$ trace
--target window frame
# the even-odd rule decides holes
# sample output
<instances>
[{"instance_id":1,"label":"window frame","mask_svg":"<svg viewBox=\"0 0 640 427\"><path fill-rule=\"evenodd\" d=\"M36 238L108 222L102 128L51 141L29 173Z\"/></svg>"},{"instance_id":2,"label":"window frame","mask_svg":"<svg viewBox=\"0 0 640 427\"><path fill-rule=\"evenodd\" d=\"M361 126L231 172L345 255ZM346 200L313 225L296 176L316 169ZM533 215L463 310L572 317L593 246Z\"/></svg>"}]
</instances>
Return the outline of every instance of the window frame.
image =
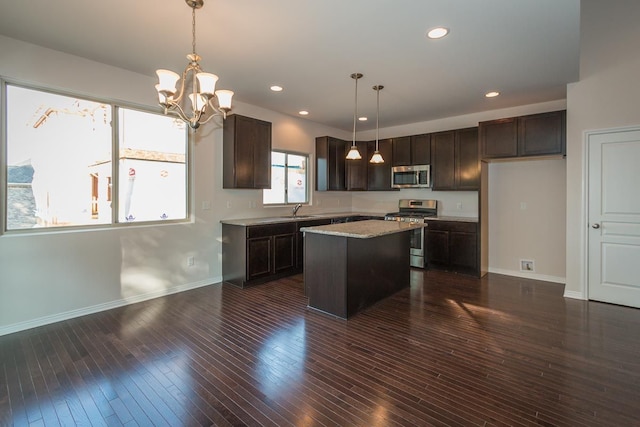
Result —
<instances>
[{"instance_id":1,"label":"window frame","mask_svg":"<svg viewBox=\"0 0 640 427\"><path fill-rule=\"evenodd\" d=\"M289 206L299 204L308 205L311 203L310 196L311 198L310 187L310 163L311 157L309 153L298 152L294 151L279 149L271 149L271 157L273 160L273 153L285 154L285 186L284 190L285 196L285 203L264 203L264 189L263 192L263 206L268 207ZM305 157L306 161L305 186L305 202L289 202L288 191L288 155L292 155ZM273 168L273 163L269 166ZM273 179L272 184L273 186Z\"/></svg>"},{"instance_id":2,"label":"window frame","mask_svg":"<svg viewBox=\"0 0 640 427\"><path fill-rule=\"evenodd\" d=\"M194 135L185 124L185 174L186 190L185 199L186 209L184 218L176 219L166 219L126 222L118 221L119 207L119 149L120 145L119 136L119 109L125 109L163 116L162 109L136 103L98 97L77 92L34 84L0 76L0 199L1 203L0 216L0 235L39 234L61 233L93 230L116 229L126 227L143 227L187 223L193 223L193 156L192 143ZM8 127L7 86L12 86L57 95L75 98L103 104L110 107L111 111L111 199L111 219L109 223L99 224L65 225L53 227L44 227L16 229L7 230L8 222L8 191Z\"/></svg>"}]
</instances>

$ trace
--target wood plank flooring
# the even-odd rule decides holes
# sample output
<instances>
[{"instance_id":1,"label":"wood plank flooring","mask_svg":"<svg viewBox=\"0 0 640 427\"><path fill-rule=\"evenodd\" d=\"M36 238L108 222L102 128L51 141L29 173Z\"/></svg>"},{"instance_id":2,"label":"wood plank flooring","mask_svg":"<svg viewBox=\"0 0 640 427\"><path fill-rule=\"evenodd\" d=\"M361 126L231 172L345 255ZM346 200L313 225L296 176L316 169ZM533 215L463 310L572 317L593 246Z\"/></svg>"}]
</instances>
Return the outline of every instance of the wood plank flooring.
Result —
<instances>
[{"instance_id":1,"label":"wood plank flooring","mask_svg":"<svg viewBox=\"0 0 640 427\"><path fill-rule=\"evenodd\" d=\"M562 285L490 274L481 280L444 273L412 270L411 286L344 322L307 309L301 275L245 289L218 284L6 336L0 338L0 426L114 425L139 426L431 426L539 425L548 426L640 426L640 310L599 303L564 299Z\"/></svg>"}]
</instances>

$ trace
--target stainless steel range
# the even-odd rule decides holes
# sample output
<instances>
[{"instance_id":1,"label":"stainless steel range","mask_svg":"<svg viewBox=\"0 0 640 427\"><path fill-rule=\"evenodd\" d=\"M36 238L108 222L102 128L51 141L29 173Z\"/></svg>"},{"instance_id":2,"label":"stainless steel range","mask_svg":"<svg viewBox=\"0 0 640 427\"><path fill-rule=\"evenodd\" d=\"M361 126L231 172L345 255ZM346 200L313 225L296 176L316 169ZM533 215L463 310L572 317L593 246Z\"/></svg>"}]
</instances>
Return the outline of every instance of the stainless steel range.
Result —
<instances>
[{"instance_id":1,"label":"stainless steel range","mask_svg":"<svg viewBox=\"0 0 640 427\"><path fill-rule=\"evenodd\" d=\"M419 223L425 223L427 218L437 216L437 200L405 199L399 199L399 212L389 213L385 215L385 220L406 222ZM425 268L425 260L426 256L425 247L425 231L423 227L413 230L411 235L410 258L410 264L414 267Z\"/></svg>"}]
</instances>

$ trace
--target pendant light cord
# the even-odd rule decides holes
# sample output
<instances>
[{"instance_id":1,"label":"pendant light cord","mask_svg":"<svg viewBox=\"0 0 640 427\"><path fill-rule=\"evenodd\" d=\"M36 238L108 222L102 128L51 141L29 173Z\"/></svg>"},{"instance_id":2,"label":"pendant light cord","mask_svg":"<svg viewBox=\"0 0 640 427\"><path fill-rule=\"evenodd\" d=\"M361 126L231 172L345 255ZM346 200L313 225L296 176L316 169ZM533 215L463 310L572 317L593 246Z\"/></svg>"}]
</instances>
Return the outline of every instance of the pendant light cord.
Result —
<instances>
[{"instance_id":1,"label":"pendant light cord","mask_svg":"<svg viewBox=\"0 0 640 427\"><path fill-rule=\"evenodd\" d=\"M356 146L356 131L357 111L357 89L359 76L358 78L357 73L354 78L355 80L355 99L354 110L353 131L353 137L352 146Z\"/></svg>"}]
</instances>

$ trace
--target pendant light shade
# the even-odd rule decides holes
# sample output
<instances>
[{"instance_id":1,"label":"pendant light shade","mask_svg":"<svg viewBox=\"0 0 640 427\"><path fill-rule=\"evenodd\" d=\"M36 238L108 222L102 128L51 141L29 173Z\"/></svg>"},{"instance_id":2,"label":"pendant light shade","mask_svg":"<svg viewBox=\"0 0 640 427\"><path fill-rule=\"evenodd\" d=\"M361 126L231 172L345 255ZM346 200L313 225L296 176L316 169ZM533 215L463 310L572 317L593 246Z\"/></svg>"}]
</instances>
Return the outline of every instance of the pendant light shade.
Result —
<instances>
[{"instance_id":1,"label":"pendant light shade","mask_svg":"<svg viewBox=\"0 0 640 427\"><path fill-rule=\"evenodd\" d=\"M384 159L379 151L379 97L380 91L385 87L381 85L377 85L373 87L377 94L377 103L376 126L376 141L375 150L370 160L370 163L379 164L384 163Z\"/></svg>"},{"instance_id":2,"label":"pendant light shade","mask_svg":"<svg viewBox=\"0 0 640 427\"><path fill-rule=\"evenodd\" d=\"M364 75L360 73L351 73L351 78L355 80L355 101L354 106L353 129L353 133L352 144L350 149L345 159L352 160L358 160L362 158L360 153L356 145L356 133L357 111L357 86L358 80Z\"/></svg>"}]
</instances>

